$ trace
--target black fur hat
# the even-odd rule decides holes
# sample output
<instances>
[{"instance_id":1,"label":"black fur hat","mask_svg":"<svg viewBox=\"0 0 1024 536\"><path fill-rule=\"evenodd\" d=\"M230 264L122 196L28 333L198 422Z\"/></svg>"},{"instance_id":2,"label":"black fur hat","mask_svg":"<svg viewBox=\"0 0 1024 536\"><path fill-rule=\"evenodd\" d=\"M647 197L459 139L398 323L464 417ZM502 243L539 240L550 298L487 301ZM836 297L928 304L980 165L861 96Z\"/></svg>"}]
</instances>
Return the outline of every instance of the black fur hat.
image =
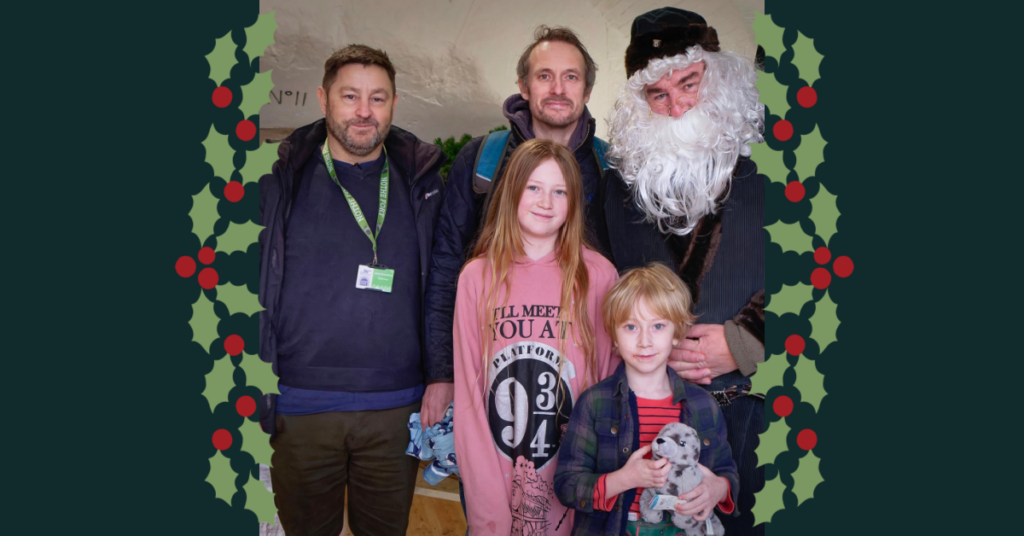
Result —
<instances>
[{"instance_id":1,"label":"black fur hat","mask_svg":"<svg viewBox=\"0 0 1024 536\"><path fill-rule=\"evenodd\" d=\"M720 48L716 30L708 25L703 17L696 13L676 8L666 7L648 12L637 17L632 24L630 44L626 50L625 63L628 78L638 71L644 69L652 59L669 57L684 53L690 46L699 45L706 51L718 52Z\"/></svg>"}]
</instances>

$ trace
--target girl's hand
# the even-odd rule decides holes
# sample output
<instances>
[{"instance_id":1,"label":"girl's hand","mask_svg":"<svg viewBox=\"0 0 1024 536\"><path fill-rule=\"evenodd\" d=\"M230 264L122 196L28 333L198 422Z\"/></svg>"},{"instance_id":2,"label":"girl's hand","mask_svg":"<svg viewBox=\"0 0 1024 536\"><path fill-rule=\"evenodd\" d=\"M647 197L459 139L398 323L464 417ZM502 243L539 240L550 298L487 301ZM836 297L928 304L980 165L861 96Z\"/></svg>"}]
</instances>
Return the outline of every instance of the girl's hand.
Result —
<instances>
[{"instance_id":1,"label":"girl's hand","mask_svg":"<svg viewBox=\"0 0 1024 536\"><path fill-rule=\"evenodd\" d=\"M630 489L641 488L658 488L666 485L668 474L671 468L667 459L652 460L643 458L651 449L649 445L634 452L629 458L624 466L618 470L609 474L606 480L606 494L610 497Z\"/></svg>"},{"instance_id":2,"label":"girl's hand","mask_svg":"<svg viewBox=\"0 0 1024 536\"><path fill-rule=\"evenodd\" d=\"M678 497L681 501L685 499L686 503L680 502L675 505L675 511L683 515L692 515L695 520L703 521L709 517L717 505L727 497L729 487L728 482L725 478L716 476L709 469L698 463L699 468L703 474L703 481L694 489Z\"/></svg>"}]
</instances>

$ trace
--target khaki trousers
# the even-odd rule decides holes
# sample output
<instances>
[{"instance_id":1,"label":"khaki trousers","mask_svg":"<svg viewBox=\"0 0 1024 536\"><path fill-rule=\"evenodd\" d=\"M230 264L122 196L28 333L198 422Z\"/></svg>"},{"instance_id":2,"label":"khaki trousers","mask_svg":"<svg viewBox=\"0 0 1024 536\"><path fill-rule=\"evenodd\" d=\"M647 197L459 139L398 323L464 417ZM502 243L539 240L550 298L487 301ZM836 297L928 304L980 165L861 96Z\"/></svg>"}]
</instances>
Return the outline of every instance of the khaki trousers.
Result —
<instances>
[{"instance_id":1,"label":"khaki trousers","mask_svg":"<svg viewBox=\"0 0 1024 536\"><path fill-rule=\"evenodd\" d=\"M276 415L277 434L271 444L274 449L271 472L273 489L281 523L288 536L338 536L343 529L345 493L348 489L349 526L356 536L405 536L413 497L419 460L404 453L411 438L407 426L409 415L420 410L420 401L412 405L388 410L352 412L333 412L298 416Z\"/></svg>"}]
</instances>

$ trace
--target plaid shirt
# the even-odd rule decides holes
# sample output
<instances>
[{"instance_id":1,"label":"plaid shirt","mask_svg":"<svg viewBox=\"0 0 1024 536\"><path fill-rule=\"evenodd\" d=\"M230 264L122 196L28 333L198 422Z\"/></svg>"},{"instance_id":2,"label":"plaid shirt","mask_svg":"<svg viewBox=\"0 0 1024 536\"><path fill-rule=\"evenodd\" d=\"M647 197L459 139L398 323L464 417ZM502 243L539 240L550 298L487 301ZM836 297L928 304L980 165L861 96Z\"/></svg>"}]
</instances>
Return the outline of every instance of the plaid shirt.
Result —
<instances>
[{"instance_id":1,"label":"plaid shirt","mask_svg":"<svg viewBox=\"0 0 1024 536\"><path fill-rule=\"evenodd\" d=\"M624 364L620 364L615 373L583 393L575 406L560 446L558 463L554 479L555 492L562 504L576 509L573 536L619 536L624 534L628 511L636 495L635 489L620 493L611 512L596 510L593 500L596 483L602 474L610 473L623 467L631 454L639 448L639 432L636 396L628 387ZM699 462L717 475L729 480L733 502L738 503L739 482L737 471L727 439L726 424L718 404L712 396L702 388L680 379L674 371L666 367L673 393L673 403L682 403L680 421L694 428L701 442ZM732 515L738 515L737 508Z\"/></svg>"}]
</instances>

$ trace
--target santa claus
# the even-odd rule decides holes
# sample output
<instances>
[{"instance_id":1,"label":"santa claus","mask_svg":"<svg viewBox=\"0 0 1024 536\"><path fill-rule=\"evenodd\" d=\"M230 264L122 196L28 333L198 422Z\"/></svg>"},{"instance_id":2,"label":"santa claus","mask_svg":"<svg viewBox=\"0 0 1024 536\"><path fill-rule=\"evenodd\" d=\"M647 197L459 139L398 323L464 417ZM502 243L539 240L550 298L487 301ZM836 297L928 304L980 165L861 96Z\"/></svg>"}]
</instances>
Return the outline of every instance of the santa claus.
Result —
<instances>
[{"instance_id":1,"label":"santa claus","mask_svg":"<svg viewBox=\"0 0 1024 536\"><path fill-rule=\"evenodd\" d=\"M640 16L633 23L625 61L628 79L611 114L609 159L614 169L605 175L598 199L606 222L598 237L620 271L658 261L672 266L692 290L698 320L669 362L682 378L702 385L716 397L727 420L729 441L740 476L739 516L720 516L728 535L763 533L763 524L753 529L753 493L764 487L764 468L758 469L754 450L764 426L764 396L752 393L750 377L764 359L764 180L752 162L750 144L762 142L764 109L755 86L757 76L753 61L719 48L717 32L697 13L666 7Z\"/></svg>"}]
</instances>

